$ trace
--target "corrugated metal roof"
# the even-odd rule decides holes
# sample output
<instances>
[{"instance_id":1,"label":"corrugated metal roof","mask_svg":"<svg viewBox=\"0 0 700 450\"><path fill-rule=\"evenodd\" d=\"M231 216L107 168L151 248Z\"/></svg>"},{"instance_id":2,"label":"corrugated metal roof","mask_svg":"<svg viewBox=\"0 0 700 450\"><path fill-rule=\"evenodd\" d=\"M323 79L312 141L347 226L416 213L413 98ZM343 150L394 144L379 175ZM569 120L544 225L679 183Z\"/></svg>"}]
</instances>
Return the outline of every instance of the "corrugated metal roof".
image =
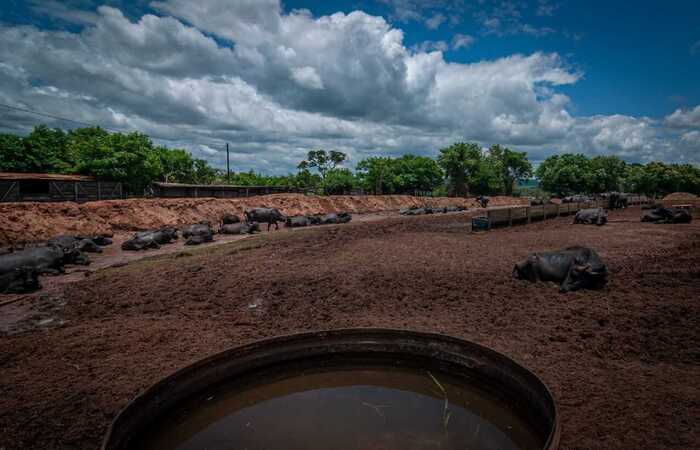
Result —
<instances>
[{"instance_id":1,"label":"corrugated metal roof","mask_svg":"<svg viewBox=\"0 0 700 450\"><path fill-rule=\"evenodd\" d=\"M212 184L208 185L194 184L169 183L161 182L155 182L152 184L159 187L172 188L185 188L218 189L225 189L229 188L240 189L266 189L264 188L273 189L292 189L288 186L255 186L233 185L216 185Z\"/></svg>"},{"instance_id":2,"label":"corrugated metal roof","mask_svg":"<svg viewBox=\"0 0 700 450\"><path fill-rule=\"evenodd\" d=\"M96 178L91 176L77 175L53 174L41 173L20 173L0 172L0 180L36 180L59 181L96 181Z\"/></svg>"}]
</instances>

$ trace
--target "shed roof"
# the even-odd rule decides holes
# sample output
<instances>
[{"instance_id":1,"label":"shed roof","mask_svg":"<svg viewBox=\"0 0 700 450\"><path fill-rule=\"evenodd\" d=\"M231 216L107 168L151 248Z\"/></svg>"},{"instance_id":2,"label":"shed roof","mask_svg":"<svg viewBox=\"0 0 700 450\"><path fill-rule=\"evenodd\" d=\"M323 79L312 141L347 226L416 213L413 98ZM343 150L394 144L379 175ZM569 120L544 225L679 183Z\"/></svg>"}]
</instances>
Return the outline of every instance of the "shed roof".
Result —
<instances>
[{"instance_id":1,"label":"shed roof","mask_svg":"<svg viewBox=\"0 0 700 450\"><path fill-rule=\"evenodd\" d=\"M91 176L77 175L53 174L41 173L24 173L0 172L0 180L9 180L13 181L22 180L35 180L58 181L95 181L97 179Z\"/></svg>"}]
</instances>

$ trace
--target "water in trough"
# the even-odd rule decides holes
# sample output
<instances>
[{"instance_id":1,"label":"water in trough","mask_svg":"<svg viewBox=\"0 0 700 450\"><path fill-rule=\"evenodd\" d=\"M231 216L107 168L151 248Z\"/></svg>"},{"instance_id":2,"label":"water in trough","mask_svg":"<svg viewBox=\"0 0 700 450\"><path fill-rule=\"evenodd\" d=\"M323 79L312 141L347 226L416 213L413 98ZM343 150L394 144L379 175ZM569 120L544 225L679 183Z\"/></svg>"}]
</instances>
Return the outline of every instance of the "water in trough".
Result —
<instances>
[{"instance_id":1,"label":"water in trough","mask_svg":"<svg viewBox=\"0 0 700 450\"><path fill-rule=\"evenodd\" d=\"M142 450L403 450L433 449L458 450L540 450L544 444L525 419L496 391L488 391L443 372L385 365L365 366L295 367L284 373L264 373L219 386L189 400L154 424L133 443L135 448Z\"/></svg>"}]
</instances>

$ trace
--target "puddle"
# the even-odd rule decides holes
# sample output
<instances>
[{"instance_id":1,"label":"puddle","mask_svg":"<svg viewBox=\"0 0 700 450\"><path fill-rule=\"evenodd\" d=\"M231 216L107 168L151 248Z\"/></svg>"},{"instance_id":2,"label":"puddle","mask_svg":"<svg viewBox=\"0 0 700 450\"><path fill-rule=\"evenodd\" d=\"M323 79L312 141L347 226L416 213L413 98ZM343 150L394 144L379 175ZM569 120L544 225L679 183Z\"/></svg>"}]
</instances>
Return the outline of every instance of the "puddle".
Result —
<instances>
[{"instance_id":1,"label":"puddle","mask_svg":"<svg viewBox=\"0 0 700 450\"><path fill-rule=\"evenodd\" d=\"M235 384L223 384L191 399L149 427L145 435L130 444L130 448L145 450L245 450L416 450L420 449L475 450L539 450L545 445L524 419L516 413L507 402L494 394L445 373L405 367L397 367L378 362L362 367L354 365L322 367L294 366L282 375L279 371L258 372L246 378L237 378Z\"/></svg>"}]
</instances>

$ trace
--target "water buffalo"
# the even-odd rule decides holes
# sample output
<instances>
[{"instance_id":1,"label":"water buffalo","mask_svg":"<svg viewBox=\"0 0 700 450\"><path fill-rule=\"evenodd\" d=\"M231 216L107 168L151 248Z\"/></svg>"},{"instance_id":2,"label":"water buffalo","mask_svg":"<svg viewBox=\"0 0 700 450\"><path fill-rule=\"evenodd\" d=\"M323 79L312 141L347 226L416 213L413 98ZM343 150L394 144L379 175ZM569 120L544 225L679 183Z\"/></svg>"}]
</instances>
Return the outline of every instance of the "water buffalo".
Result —
<instances>
[{"instance_id":1,"label":"water buffalo","mask_svg":"<svg viewBox=\"0 0 700 450\"><path fill-rule=\"evenodd\" d=\"M235 224L240 223L241 221L240 217L236 215L228 213L227 213L222 216L221 223L222 225Z\"/></svg>"},{"instance_id":2,"label":"water buffalo","mask_svg":"<svg viewBox=\"0 0 700 450\"><path fill-rule=\"evenodd\" d=\"M620 193L616 192L607 193L608 209L625 209L628 205L628 198L627 194Z\"/></svg>"},{"instance_id":3,"label":"water buffalo","mask_svg":"<svg viewBox=\"0 0 700 450\"><path fill-rule=\"evenodd\" d=\"M107 246L113 244L113 240L109 236L101 235L95 235L89 236L79 235L75 237L80 240L87 239L93 241L97 245L101 247Z\"/></svg>"},{"instance_id":4,"label":"water buffalo","mask_svg":"<svg viewBox=\"0 0 700 450\"><path fill-rule=\"evenodd\" d=\"M310 218L302 215L303 216L288 216L286 219L286 227L296 228L297 227L305 227L311 225L312 222Z\"/></svg>"},{"instance_id":5,"label":"water buffalo","mask_svg":"<svg viewBox=\"0 0 700 450\"><path fill-rule=\"evenodd\" d=\"M477 201L482 208L486 208L487 207L489 202L490 202L490 197L482 195L481 194L478 198L477 196Z\"/></svg>"},{"instance_id":6,"label":"water buffalo","mask_svg":"<svg viewBox=\"0 0 700 450\"><path fill-rule=\"evenodd\" d=\"M344 212L338 213L332 213L322 216L321 223L322 225L329 224L335 224L346 223L351 221L351 214Z\"/></svg>"},{"instance_id":7,"label":"water buffalo","mask_svg":"<svg viewBox=\"0 0 700 450\"><path fill-rule=\"evenodd\" d=\"M430 208L426 208L431 211L432 214L442 214L447 212L447 209L444 207L432 207Z\"/></svg>"},{"instance_id":8,"label":"water buffalo","mask_svg":"<svg viewBox=\"0 0 700 450\"><path fill-rule=\"evenodd\" d=\"M607 215L606 211L602 208L591 208L579 210L576 214L574 220L574 224L589 224L604 225L607 221Z\"/></svg>"},{"instance_id":9,"label":"water buffalo","mask_svg":"<svg viewBox=\"0 0 700 450\"><path fill-rule=\"evenodd\" d=\"M424 208L413 207L409 208L405 208L400 210L399 213L402 215L407 215L411 216L416 215L422 215L427 213L426 209Z\"/></svg>"},{"instance_id":10,"label":"water buffalo","mask_svg":"<svg viewBox=\"0 0 700 450\"><path fill-rule=\"evenodd\" d=\"M457 205L451 205L446 207L445 208L445 212L454 212L463 211L467 209L463 206Z\"/></svg>"},{"instance_id":11,"label":"water buffalo","mask_svg":"<svg viewBox=\"0 0 700 450\"><path fill-rule=\"evenodd\" d=\"M277 229L279 229L278 222L285 222L285 216L278 210L274 208L254 208L249 210L245 210L244 214L246 218L246 221L251 222L268 223L268 232L270 227L273 223Z\"/></svg>"},{"instance_id":12,"label":"water buffalo","mask_svg":"<svg viewBox=\"0 0 700 450\"><path fill-rule=\"evenodd\" d=\"M0 256L0 274L7 274L23 268L31 268L36 270L41 274L59 274L64 272L64 265L69 264L90 265L89 258L77 249L65 249L58 245L45 245L47 246L32 247L6 254Z\"/></svg>"},{"instance_id":13,"label":"water buffalo","mask_svg":"<svg viewBox=\"0 0 700 450\"><path fill-rule=\"evenodd\" d=\"M665 223L690 223L692 220L692 216L688 210L680 208L676 208L661 206L660 206L644 214L641 219L642 222Z\"/></svg>"},{"instance_id":14,"label":"water buffalo","mask_svg":"<svg viewBox=\"0 0 700 450\"><path fill-rule=\"evenodd\" d=\"M144 250L150 248L160 248L160 245L166 244L178 239L177 229L170 227L164 227L158 230L154 230L135 233L132 239L126 241L121 245L122 250L135 251Z\"/></svg>"},{"instance_id":15,"label":"water buffalo","mask_svg":"<svg viewBox=\"0 0 700 450\"><path fill-rule=\"evenodd\" d=\"M252 234L260 231L259 224L256 222L246 223L248 222L240 222L242 223L228 224L222 224L219 230L219 234L227 234L231 235L242 234Z\"/></svg>"},{"instance_id":16,"label":"water buffalo","mask_svg":"<svg viewBox=\"0 0 700 450\"><path fill-rule=\"evenodd\" d=\"M0 273L0 294L15 294L31 292L41 289L41 285L39 279L40 272L36 268L30 267L18 267L11 271L4 273Z\"/></svg>"},{"instance_id":17,"label":"water buffalo","mask_svg":"<svg viewBox=\"0 0 700 450\"><path fill-rule=\"evenodd\" d=\"M567 196L562 199L562 203L578 203L591 201L591 197L584 195L575 195L571 196Z\"/></svg>"},{"instance_id":18,"label":"water buffalo","mask_svg":"<svg viewBox=\"0 0 700 450\"><path fill-rule=\"evenodd\" d=\"M184 245L198 245L205 242L211 242L213 239L214 232L209 222L200 222L200 223L187 226L182 231L183 238L188 238Z\"/></svg>"},{"instance_id":19,"label":"water buffalo","mask_svg":"<svg viewBox=\"0 0 700 450\"><path fill-rule=\"evenodd\" d=\"M543 281L551 281L560 283L560 292L567 292L585 288L601 288L607 281L607 268L595 251L585 247L574 246L558 251L535 253L530 254L527 259L516 264L512 273L515 278L528 280L532 282Z\"/></svg>"},{"instance_id":20,"label":"water buffalo","mask_svg":"<svg viewBox=\"0 0 700 450\"><path fill-rule=\"evenodd\" d=\"M48 242L49 245L56 245L62 248L66 251L76 249L82 252L97 253L102 253L102 248L91 239L76 236L64 235L60 235L50 239Z\"/></svg>"}]
</instances>

